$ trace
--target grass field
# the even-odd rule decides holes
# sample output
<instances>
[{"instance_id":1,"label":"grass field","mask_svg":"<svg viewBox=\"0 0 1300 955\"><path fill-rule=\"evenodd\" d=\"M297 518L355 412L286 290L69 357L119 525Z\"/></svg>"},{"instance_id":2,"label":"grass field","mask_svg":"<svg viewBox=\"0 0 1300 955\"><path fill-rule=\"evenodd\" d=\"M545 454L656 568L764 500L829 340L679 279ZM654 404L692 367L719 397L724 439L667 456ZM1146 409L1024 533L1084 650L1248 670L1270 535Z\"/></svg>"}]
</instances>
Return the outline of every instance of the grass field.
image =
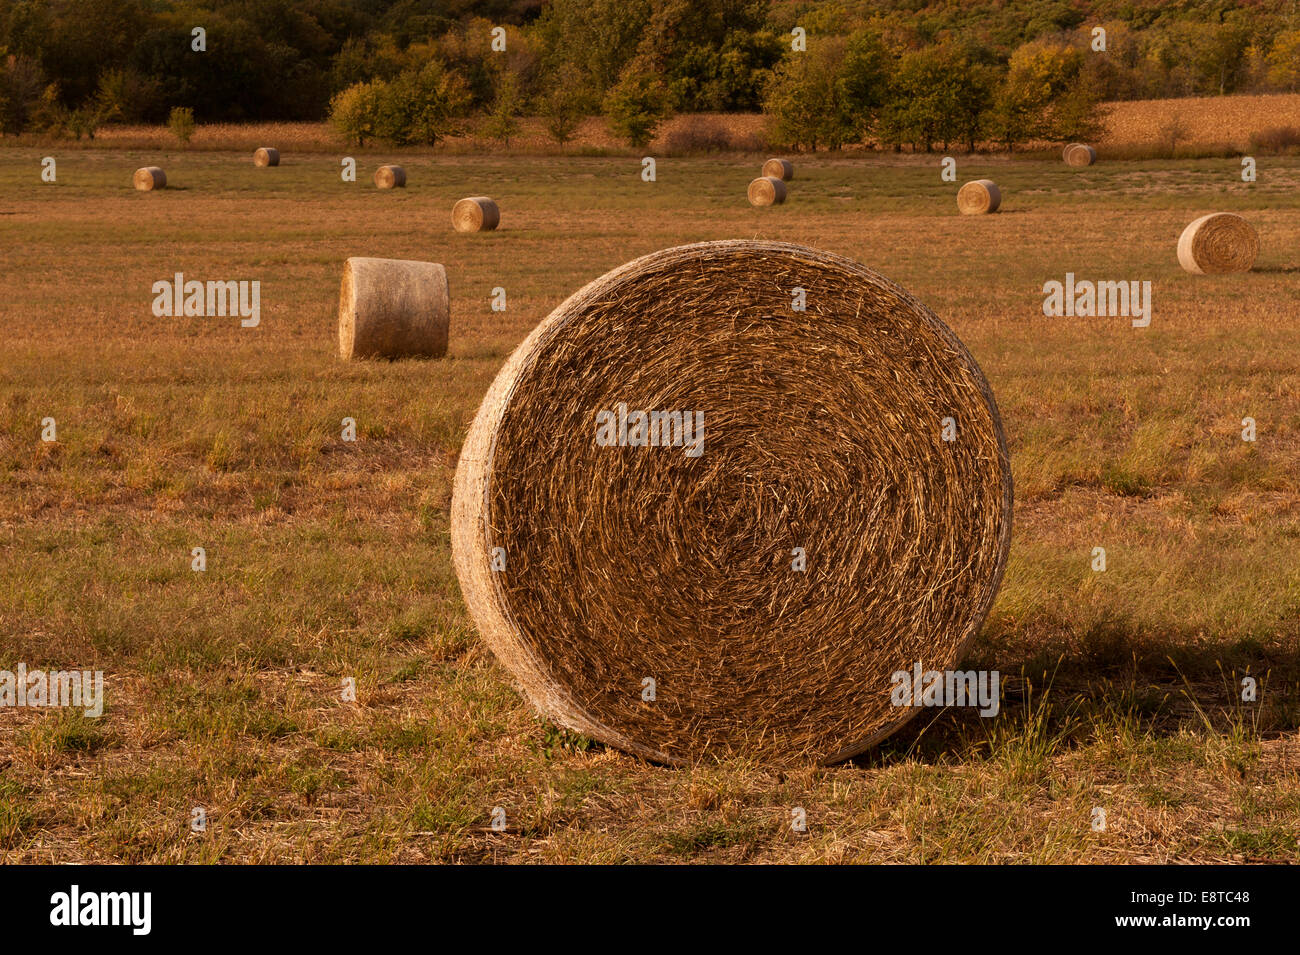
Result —
<instances>
[{"instance_id":1,"label":"grass field","mask_svg":"<svg viewBox=\"0 0 1300 955\"><path fill-rule=\"evenodd\" d=\"M1080 171L1042 161L961 160L959 179L992 177L1004 190L1000 215L961 218L935 159L802 159L786 206L752 210L743 199L761 156L660 160L657 183L642 183L637 159L403 155L410 187L381 194L368 181L380 155L359 156L357 184L341 182L337 156L286 154L280 169L254 169L247 152L138 153L23 148L0 151L0 318L6 344L0 377L0 667L104 669L108 706L99 720L53 709L0 709L0 857L8 861L940 861L1029 862L1300 861L1300 158L1260 160L1258 183L1242 184L1237 159L1104 163ZM912 290L960 334L991 380L1008 433L1018 498L1006 582L967 665L1002 671L1003 712L991 721L953 710L924 714L877 750L847 766L776 770L734 759L666 770L541 724L474 634L450 564L447 515L457 450L480 399L511 348L569 292L633 256L689 241L735 237L798 241L859 259ZM336 360L335 312L342 259L353 254L444 262L453 293L451 353L446 361L344 364ZM1217 277L1182 273L1173 251L1183 225L1210 210L1240 211L1259 228L1263 252L1252 274ZM1044 318L1042 283L1069 272L1081 278L1152 281L1154 319L1144 330L1121 318ZM191 279L261 280L262 325L242 329L237 318L154 318L151 285L178 272ZM471 193L496 197L504 220L496 234L451 233L452 202ZM130 172L152 162L167 169L167 191L134 194ZM58 157L58 183L40 182L40 158ZM1259 679L1259 702L1241 702L1243 675ZM57 419L58 442L39 440L44 417ZM189 569L194 546L207 548L207 572ZM792 808L806 809L808 833L791 831ZM359 701L342 702L341 680L356 678ZM206 832L189 831L194 806L208 812ZM358 441L340 440L342 418L356 418ZM506 810L507 832L488 827L493 807ZM1245 416L1257 420L1258 441L1240 439ZM496 286L507 290L506 312L489 308ZM1096 546L1108 552L1105 572L1090 569Z\"/></svg>"}]
</instances>

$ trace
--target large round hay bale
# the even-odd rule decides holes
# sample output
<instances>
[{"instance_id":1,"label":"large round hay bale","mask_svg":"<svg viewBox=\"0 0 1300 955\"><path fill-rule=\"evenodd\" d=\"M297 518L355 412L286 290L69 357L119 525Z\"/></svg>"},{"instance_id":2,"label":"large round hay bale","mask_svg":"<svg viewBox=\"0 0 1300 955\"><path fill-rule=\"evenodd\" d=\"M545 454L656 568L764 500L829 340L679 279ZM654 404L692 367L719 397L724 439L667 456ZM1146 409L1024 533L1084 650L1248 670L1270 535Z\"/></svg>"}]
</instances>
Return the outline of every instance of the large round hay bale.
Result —
<instances>
[{"instance_id":1,"label":"large round hay bale","mask_svg":"<svg viewBox=\"0 0 1300 955\"><path fill-rule=\"evenodd\" d=\"M270 147L261 147L256 150L254 154L254 164L258 167L273 167L279 165L280 155L278 149Z\"/></svg>"},{"instance_id":2,"label":"large round hay bale","mask_svg":"<svg viewBox=\"0 0 1300 955\"><path fill-rule=\"evenodd\" d=\"M1063 154L1064 162L1073 167L1084 167L1092 165L1096 159L1096 150L1092 146L1079 143L1071 143L1065 147Z\"/></svg>"},{"instance_id":3,"label":"large round hay bale","mask_svg":"<svg viewBox=\"0 0 1300 955\"><path fill-rule=\"evenodd\" d=\"M776 158L771 158L764 163L761 170L761 176L780 179L784 181L792 181L794 174L794 168L792 163L786 159Z\"/></svg>"},{"instance_id":4,"label":"large round hay bale","mask_svg":"<svg viewBox=\"0 0 1300 955\"><path fill-rule=\"evenodd\" d=\"M151 166L138 168L133 175L133 184L135 189L141 191L150 191L166 187L166 173L159 167Z\"/></svg>"},{"instance_id":5,"label":"large round hay bale","mask_svg":"<svg viewBox=\"0 0 1300 955\"><path fill-rule=\"evenodd\" d=\"M986 179L967 181L959 190L957 196L957 203L960 213L969 215L994 213L999 209L1001 200L1000 191L993 181Z\"/></svg>"},{"instance_id":6,"label":"large round hay bale","mask_svg":"<svg viewBox=\"0 0 1300 955\"><path fill-rule=\"evenodd\" d=\"M1209 274L1250 271L1258 255L1260 244L1257 232L1245 218L1231 213L1212 213L1194 220L1183 230L1178 243L1177 252L1179 263L1186 271L1198 274Z\"/></svg>"},{"instance_id":7,"label":"large round hay bale","mask_svg":"<svg viewBox=\"0 0 1300 955\"><path fill-rule=\"evenodd\" d=\"M918 712L891 702L895 673L952 669L986 617L1002 576L1011 532L1012 488L1007 445L990 387L965 346L929 309L874 271L839 256L785 243L733 240L676 247L637 259L588 284L553 311L510 356L481 404L461 451L452 501L452 552L465 600L480 633L538 710L554 723L644 757L676 764L704 754L744 753L777 762L846 759L886 737ZM804 289L806 310L791 309L795 288ZM949 416L956 441L942 437Z\"/></svg>"},{"instance_id":8,"label":"large round hay bale","mask_svg":"<svg viewBox=\"0 0 1300 955\"><path fill-rule=\"evenodd\" d=\"M783 203L787 195L787 189L784 181L778 178L769 176L765 176L752 180L747 191L748 200L752 206L769 206Z\"/></svg>"},{"instance_id":9,"label":"large round hay bale","mask_svg":"<svg viewBox=\"0 0 1300 955\"><path fill-rule=\"evenodd\" d=\"M442 264L414 261L353 257L346 261L342 279L339 309L339 348L342 359L425 357L443 357L447 350L449 319L449 295L446 273Z\"/></svg>"},{"instance_id":10,"label":"large round hay bale","mask_svg":"<svg viewBox=\"0 0 1300 955\"><path fill-rule=\"evenodd\" d=\"M404 188L406 184L406 175L403 167L389 164L379 166L374 175L374 183L378 189Z\"/></svg>"},{"instance_id":11,"label":"large round hay bale","mask_svg":"<svg viewBox=\"0 0 1300 955\"><path fill-rule=\"evenodd\" d=\"M491 198L483 196L463 198L455 204L452 211L452 225L457 232L474 232L494 230L499 225L500 217L498 206Z\"/></svg>"}]
</instances>

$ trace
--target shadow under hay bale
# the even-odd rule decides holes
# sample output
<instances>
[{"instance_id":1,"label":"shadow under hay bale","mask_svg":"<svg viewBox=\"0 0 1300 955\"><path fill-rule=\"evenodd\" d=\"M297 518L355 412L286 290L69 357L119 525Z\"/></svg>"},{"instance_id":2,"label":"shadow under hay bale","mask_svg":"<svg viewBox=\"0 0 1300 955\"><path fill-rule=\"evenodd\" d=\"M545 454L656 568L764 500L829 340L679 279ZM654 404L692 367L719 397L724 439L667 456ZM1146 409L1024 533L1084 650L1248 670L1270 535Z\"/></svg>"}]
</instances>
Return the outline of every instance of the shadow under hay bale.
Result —
<instances>
[{"instance_id":1,"label":"shadow under hay bale","mask_svg":"<svg viewBox=\"0 0 1300 955\"><path fill-rule=\"evenodd\" d=\"M891 702L895 671L952 669L982 625L1002 577L1011 533L1012 486L1005 438L990 387L960 339L906 291L864 266L832 254L774 241L722 241L683 246L639 258L592 282L559 306L511 355L482 402L461 452L452 502L452 551L465 600L482 636L540 713L560 726L649 759L678 764L709 754L740 753L776 762L844 760L883 739L920 711ZM794 288L805 290L805 311L791 308Z\"/></svg>"},{"instance_id":2,"label":"shadow under hay bale","mask_svg":"<svg viewBox=\"0 0 1300 955\"><path fill-rule=\"evenodd\" d=\"M446 354L449 328L449 296L446 272L441 263L354 257L346 260L341 285L339 311L339 352L342 359L388 358L440 358Z\"/></svg>"}]
</instances>

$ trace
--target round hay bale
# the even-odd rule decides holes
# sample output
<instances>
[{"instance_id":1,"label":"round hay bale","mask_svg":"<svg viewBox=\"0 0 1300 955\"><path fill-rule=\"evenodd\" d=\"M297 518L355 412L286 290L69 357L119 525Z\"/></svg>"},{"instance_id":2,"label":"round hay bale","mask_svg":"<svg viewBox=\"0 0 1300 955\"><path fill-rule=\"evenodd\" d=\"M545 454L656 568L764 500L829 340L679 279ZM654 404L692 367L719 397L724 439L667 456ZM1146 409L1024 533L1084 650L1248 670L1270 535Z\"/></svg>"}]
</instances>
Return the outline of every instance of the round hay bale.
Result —
<instances>
[{"instance_id":1,"label":"round hay bale","mask_svg":"<svg viewBox=\"0 0 1300 955\"><path fill-rule=\"evenodd\" d=\"M151 166L138 168L133 175L133 184L135 189L141 191L150 191L166 187L166 173L159 167Z\"/></svg>"},{"instance_id":2,"label":"round hay bale","mask_svg":"<svg viewBox=\"0 0 1300 955\"><path fill-rule=\"evenodd\" d=\"M749 185L747 192L748 200L752 206L769 206L783 203L787 195L787 189L784 181L779 178L768 176L764 176L753 180Z\"/></svg>"},{"instance_id":3,"label":"round hay bale","mask_svg":"<svg viewBox=\"0 0 1300 955\"><path fill-rule=\"evenodd\" d=\"M775 762L841 760L871 747L919 712L891 701L895 673L953 668L984 620L1003 574L1011 532L1012 484L1005 438L989 385L963 344L932 312L882 275L840 256L779 242L732 240L682 246L641 257L592 282L561 304L511 355L483 400L461 451L453 492L451 535L455 565L468 608L484 639L539 711L552 722L649 759L678 764L708 753L744 753ZM795 287L806 290L806 311L790 308ZM956 420L956 441L941 438L946 416Z\"/></svg>"},{"instance_id":4,"label":"round hay bale","mask_svg":"<svg viewBox=\"0 0 1300 955\"><path fill-rule=\"evenodd\" d=\"M279 165L280 157L278 149L269 147L261 147L256 150L254 154L254 164L258 167L273 167Z\"/></svg>"},{"instance_id":5,"label":"round hay bale","mask_svg":"<svg viewBox=\"0 0 1300 955\"><path fill-rule=\"evenodd\" d=\"M794 174L794 168L792 163L786 159L776 158L770 158L763 164L761 172L762 176L780 179L784 181L792 181Z\"/></svg>"},{"instance_id":6,"label":"round hay bale","mask_svg":"<svg viewBox=\"0 0 1300 955\"><path fill-rule=\"evenodd\" d=\"M342 359L423 357L436 358L444 356L447 350L449 319L449 295L446 273L442 264L414 261L353 257L346 260L342 279L339 309L339 348Z\"/></svg>"},{"instance_id":7,"label":"round hay bale","mask_svg":"<svg viewBox=\"0 0 1300 955\"><path fill-rule=\"evenodd\" d=\"M491 198L483 196L463 198L454 205L452 212L452 225L457 232L471 232L488 231L496 229L500 221L499 208Z\"/></svg>"},{"instance_id":8,"label":"round hay bale","mask_svg":"<svg viewBox=\"0 0 1300 955\"><path fill-rule=\"evenodd\" d=\"M403 167L389 164L379 166L374 175L374 182L377 188L383 189L402 188L406 187L406 175Z\"/></svg>"},{"instance_id":9,"label":"round hay bale","mask_svg":"<svg viewBox=\"0 0 1300 955\"><path fill-rule=\"evenodd\" d=\"M1000 206L1001 197L999 188L990 180L982 179L967 182L958 190L957 203L960 213L970 215L995 213Z\"/></svg>"},{"instance_id":10,"label":"round hay bale","mask_svg":"<svg viewBox=\"0 0 1300 955\"><path fill-rule=\"evenodd\" d=\"M1063 155L1066 164L1073 167L1084 167L1092 165L1096 159L1096 150L1089 145L1078 143L1073 143L1066 146Z\"/></svg>"},{"instance_id":11,"label":"round hay bale","mask_svg":"<svg viewBox=\"0 0 1300 955\"><path fill-rule=\"evenodd\" d=\"M1186 271L1198 274L1208 274L1250 271L1259 252L1260 243L1257 232L1245 218L1231 213L1212 213L1194 220L1183 230L1178 243L1177 252L1179 263Z\"/></svg>"}]
</instances>

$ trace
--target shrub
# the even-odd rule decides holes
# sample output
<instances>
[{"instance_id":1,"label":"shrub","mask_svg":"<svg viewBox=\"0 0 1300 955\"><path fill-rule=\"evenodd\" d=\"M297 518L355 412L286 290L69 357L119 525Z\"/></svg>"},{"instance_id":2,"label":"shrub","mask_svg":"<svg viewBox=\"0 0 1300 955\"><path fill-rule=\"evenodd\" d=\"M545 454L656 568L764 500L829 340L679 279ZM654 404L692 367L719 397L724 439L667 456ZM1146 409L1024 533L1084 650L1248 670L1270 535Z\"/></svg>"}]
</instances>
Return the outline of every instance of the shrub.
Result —
<instances>
[{"instance_id":1,"label":"shrub","mask_svg":"<svg viewBox=\"0 0 1300 955\"><path fill-rule=\"evenodd\" d=\"M734 147L727 129L716 121L695 116L686 119L668 134L665 142L666 152L671 155L687 155L726 151Z\"/></svg>"},{"instance_id":2,"label":"shrub","mask_svg":"<svg viewBox=\"0 0 1300 955\"><path fill-rule=\"evenodd\" d=\"M183 107L174 107L169 114L168 125L169 129L182 145L188 144L195 130L194 112L191 108Z\"/></svg>"},{"instance_id":3,"label":"shrub","mask_svg":"<svg viewBox=\"0 0 1300 955\"><path fill-rule=\"evenodd\" d=\"M1256 152L1278 154L1289 153L1300 150L1300 128L1290 126L1266 128L1253 133L1250 140L1251 149Z\"/></svg>"}]
</instances>

